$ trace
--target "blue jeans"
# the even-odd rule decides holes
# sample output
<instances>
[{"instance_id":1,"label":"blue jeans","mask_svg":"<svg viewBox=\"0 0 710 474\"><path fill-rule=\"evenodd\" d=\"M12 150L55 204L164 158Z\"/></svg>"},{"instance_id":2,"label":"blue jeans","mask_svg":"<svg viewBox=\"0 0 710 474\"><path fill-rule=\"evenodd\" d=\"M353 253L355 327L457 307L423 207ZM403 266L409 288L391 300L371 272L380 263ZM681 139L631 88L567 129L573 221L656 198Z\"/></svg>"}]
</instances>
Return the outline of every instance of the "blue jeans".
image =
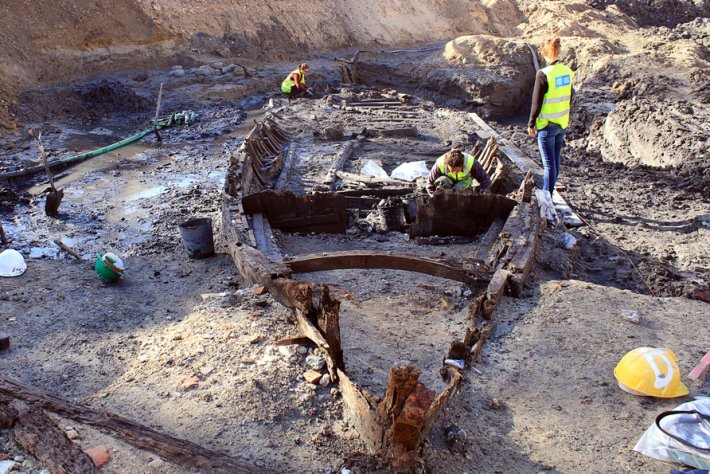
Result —
<instances>
[{"instance_id":1,"label":"blue jeans","mask_svg":"<svg viewBox=\"0 0 710 474\"><path fill-rule=\"evenodd\" d=\"M565 130L556 124L551 123L544 128L538 131L537 138L544 169L543 186L543 190L553 193L560 169L561 157L561 153L564 143Z\"/></svg>"}]
</instances>

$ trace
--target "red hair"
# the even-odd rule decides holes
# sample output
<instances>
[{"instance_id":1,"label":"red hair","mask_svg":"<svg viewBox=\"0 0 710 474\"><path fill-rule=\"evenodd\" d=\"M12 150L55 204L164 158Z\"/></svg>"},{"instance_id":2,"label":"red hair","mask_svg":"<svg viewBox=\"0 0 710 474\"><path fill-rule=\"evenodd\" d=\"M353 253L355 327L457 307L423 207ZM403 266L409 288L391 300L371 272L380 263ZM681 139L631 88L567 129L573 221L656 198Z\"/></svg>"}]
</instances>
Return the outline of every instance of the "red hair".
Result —
<instances>
[{"instance_id":1,"label":"red hair","mask_svg":"<svg viewBox=\"0 0 710 474\"><path fill-rule=\"evenodd\" d=\"M561 45L559 36L553 38L549 38L543 41L541 45L541 49L543 56L547 59L555 60L559 57Z\"/></svg>"}]
</instances>

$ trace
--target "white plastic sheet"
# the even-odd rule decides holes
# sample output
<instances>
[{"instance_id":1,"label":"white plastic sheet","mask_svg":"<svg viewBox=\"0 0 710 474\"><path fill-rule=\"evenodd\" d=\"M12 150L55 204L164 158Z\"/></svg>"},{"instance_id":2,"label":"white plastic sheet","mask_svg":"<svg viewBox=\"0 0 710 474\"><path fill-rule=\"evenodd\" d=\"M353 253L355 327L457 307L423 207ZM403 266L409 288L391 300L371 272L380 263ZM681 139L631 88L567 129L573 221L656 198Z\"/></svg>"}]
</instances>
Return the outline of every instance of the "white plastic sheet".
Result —
<instances>
[{"instance_id":1,"label":"white plastic sheet","mask_svg":"<svg viewBox=\"0 0 710 474\"><path fill-rule=\"evenodd\" d=\"M655 422L647 429L634 448L634 450L656 459L671 462L677 462L700 469L710 469L710 422L707 418L703 420L696 414L680 414L663 418L660 422L664 430L694 446L701 449L695 449L667 435L659 428ZM710 398L702 397L690 402L684 403L672 411L696 411L710 417Z\"/></svg>"},{"instance_id":2,"label":"white plastic sheet","mask_svg":"<svg viewBox=\"0 0 710 474\"><path fill-rule=\"evenodd\" d=\"M427 168L425 160L413 162L403 163L393 170L390 176L394 179L399 179L407 181L413 181L419 177L427 177L429 173L429 168Z\"/></svg>"},{"instance_id":3,"label":"white plastic sheet","mask_svg":"<svg viewBox=\"0 0 710 474\"><path fill-rule=\"evenodd\" d=\"M375 162L372 160L367 160L367 161L362 168L360 174L368 176L379 178L387 178L388 176L385 170Z\"/></svg>"}]
</instances>

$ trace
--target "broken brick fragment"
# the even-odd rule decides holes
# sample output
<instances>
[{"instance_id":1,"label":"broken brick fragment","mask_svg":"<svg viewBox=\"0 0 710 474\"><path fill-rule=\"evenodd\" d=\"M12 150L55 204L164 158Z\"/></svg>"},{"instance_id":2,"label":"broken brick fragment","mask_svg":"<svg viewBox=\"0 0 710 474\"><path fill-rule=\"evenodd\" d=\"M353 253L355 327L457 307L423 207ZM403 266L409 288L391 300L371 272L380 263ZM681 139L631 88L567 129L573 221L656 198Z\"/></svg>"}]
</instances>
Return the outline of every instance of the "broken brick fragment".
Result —
<instances>
[{"instance_id":1,"label":"broken brick fragment","mask_svg":"<svg viewBox=\"0 0 710 474\"><path fill-rule=\"evenodd\" d=\"M95 467L100 468L107 464L110 460L110 446L101 445L89 449L84 452L93 460Z\"/></svg>"},{"instance_id":2,"label":"broken brick fragment","mask_svg":"<svg viewBox=\"0 0 710 474\"><path fill-rule=\"evenodd\" d=\"M253 290L254 295L260 296L265 294L269 291L263 286L258 286Z\"/></svg>"},{"instance_id":3,"label":"broken brick fragment","mask_svg":"<svg viewBox=\"0 0 710 474\"><path fill-rule=\"evenodd\" d=\"M323 375L317 371L315 370L309 370L303 374L304 379L309 383L314 384L318 382L322 377Z\"/></svg>"},{"instance_id":4,"label":"broken brick fragment","mask_svg":"<svg viewBox=\"0 0 710 474\"><path fill-rule=\"evenodd\" d=\"M188 390L199 386L199 380L194 377L190 376L186 376L181 379L181 388L185 390Z\"/></svg>"}]
</instances>

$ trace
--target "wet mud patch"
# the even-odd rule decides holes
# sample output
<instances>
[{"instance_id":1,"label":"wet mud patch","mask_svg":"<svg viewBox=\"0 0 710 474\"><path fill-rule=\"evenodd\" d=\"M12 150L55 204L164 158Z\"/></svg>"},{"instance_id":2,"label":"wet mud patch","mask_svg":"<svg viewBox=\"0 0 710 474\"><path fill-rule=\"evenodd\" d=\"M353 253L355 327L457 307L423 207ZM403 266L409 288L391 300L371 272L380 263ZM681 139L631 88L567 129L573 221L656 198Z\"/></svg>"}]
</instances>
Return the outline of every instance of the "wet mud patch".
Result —
<instances>
[{"instance_id":1,"label":"wet mud patch","mask_svg":"<svg viewBox=\"0 0 710 474\"><path fill-rule=\"evenodd\" d=\"M46 217L43 209L46 186L41 175L34 179L40 183L29 189L32 200L16 208L13 214L3 218L5 230L17 249L30 254L33 248L54 249L42 255L56 256L58 250L52 241L59 238L70 244L81 255L88 259L109 248L123 256L180 251L182 245L177 225L193 217L213 217L215 233L219 231L221 189L231 148L237 148L241 138L228 135L243 122L244 112L240 107L199 108L195 128L180 126L162 131L162 143L151 135L136 143L94 158L56 173L56 185L65 191L58 219ZM93 134L83 135L70 123L45 142L65 147L78 145L93 149L100 144L92 142ZM100 127L83 127L113 135L119 134L107 124Z\"/></svg>"}]
</instances>

